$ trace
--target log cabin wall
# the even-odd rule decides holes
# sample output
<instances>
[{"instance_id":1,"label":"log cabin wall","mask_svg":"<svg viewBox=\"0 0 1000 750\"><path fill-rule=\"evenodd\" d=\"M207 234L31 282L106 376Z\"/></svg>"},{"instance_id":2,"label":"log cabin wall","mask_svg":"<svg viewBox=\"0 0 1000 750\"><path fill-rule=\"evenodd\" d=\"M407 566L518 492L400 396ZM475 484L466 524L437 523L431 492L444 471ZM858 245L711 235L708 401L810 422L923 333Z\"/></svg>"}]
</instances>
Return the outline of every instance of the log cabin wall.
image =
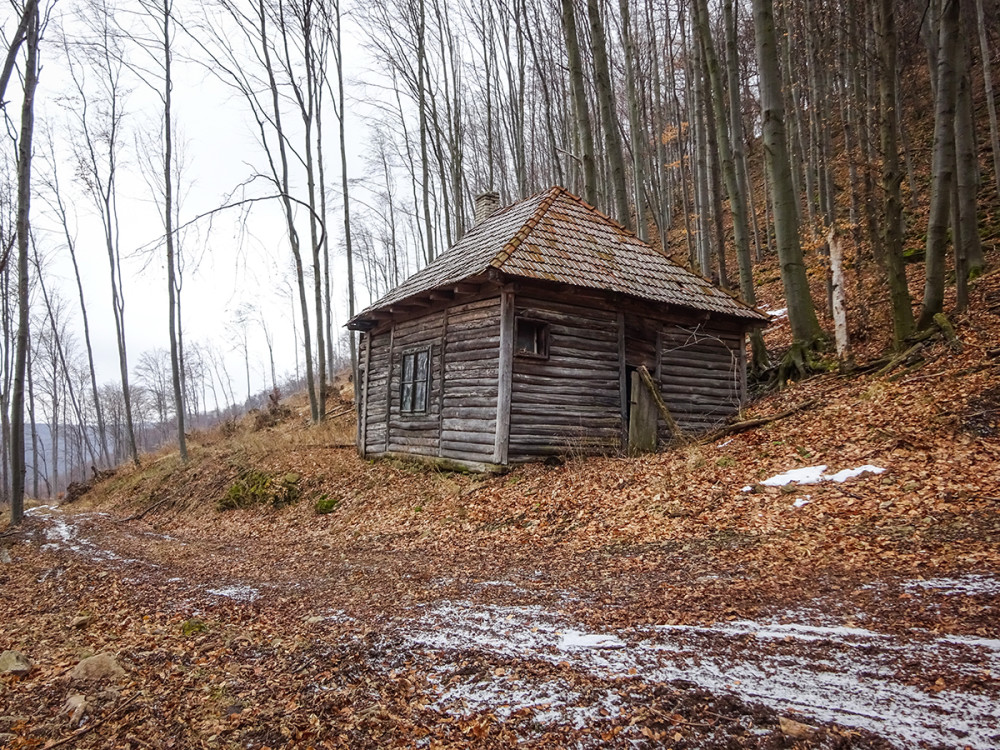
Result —
<instances>
[{"instance_id":1,"label":"log cabin wall","mask_svg":"<svg viewBox=\"0 0 1000 750\"><path fill-rule=\"evenodd\" d=\"M710 321L698 323L678 323L665 321L659 332L659 367L656 375L664 401L683 431L694 433L704 432L715 428L726 418L738 411L745 399L745 341L743 329L735 326L726 326L724 321ZM669 439L669 435L661 420L660 439Z\"/></svg>"},{"instance_id":2,"label":"log cabin wall","mask_svg":"<svg viewBox=\"0 0 1000 750\"><path fill-rule=\"evenodd\" d=\"M529 460L551 454L609 452L621 446L621 409L618 313L599 296L583 293L558 295L544 289L528 287L514 296L516 336L513 362L508 461L513 462ZM524 344L524 323L543 333L546 353L528 353L518 343Z\"/></svg>"},{"instance_id":3,"label":"log cabin wall","mask_svg":"<svg viewBox=\"0 0 1000 750\"><path fill-rule=\"evenodd\" d=\"M440 392L442 384L442 346L446 320L445 310L393 323L389 369L390 376L387 402L389 407L388 432L384 449L388 452L435 456L439 455L440 431ZM426 352L429 375L418 379L426 390L421 403L416 403L418 396L416 375L410 373L411 386L415 392L412 396L411 408L407 410L401 408L404 363L408 355L419 356Z\"/></svg>"},{"instance_id":4,"label":"log cabin wall","mask_svg":"<svg viewBox=\"0 0 1000 750\"><path fill-rule=\"evenodd\" d=\"M360 411L359 441L365 456L395 453L448 458L475 465L490 464L493 458L497 413L500 297L490 297L445 307L420 316L393 322L363 336L360 391L364 403ZM402 409L402 381L405 356L421 352L428 352L430 375L427 385L426 408L405 414Z\"/></svg>"},{"instance_id":5,"label":"log cabin wall","mask_svg":"<svg viewBox=\"0 0 1000 750\"><path fill-rule=\"evenodd\" d=\"M515 322L513 344L517 350L519 320L544 338L544 352L520 352L511 360L509 426L502 458L497 459L499 382L502 305L500 294L438 309L414 318L396 321L366 334L362 344L360 436L364 454L401 453L447 458L478 466L531 460L553 454L613 452L626 445L628 372L644 364L660 385L662 397L684 431L696 433L708 430L739 409L745 395L744 327L743 323L600 292L524 281L510 288ZM426 410L401 414L401 381L404 355L427 350L430 370ZM661 420L660 440L671 438Z\"/></svg>"},{"instance_id":6,"label":"log cabin wall","mask_svg":"<svg viewBox=\"0 0 1000 750\"><path fill-rule=\"evenodd\" d=\"M390 327L383 331L364 333L364 355L363 367L359 368L361 380L359 388L363 401L360 417L361 421L359 443L363 448L362 455L379 454L385 452L388 366L392 332Z\"/></svg>"},{"instance_id":7,"label":"log cabin wall","mask_svg":"<svg viewBox=\"0 0 1000 750\"><path fill-rule=\"evenodd\" d=\"M744 323L594 291L550 287L534 283L521 283L515 297L515 319L544 323L547 329L548 357L514 356L508 460L515 462L563 452L609 452L625 446L627 439L628 372L643 364L660 385L663 399L683 430L693 434L711 429L739 409L745 397ZM661 419L661 442L671 438Z\"/></svg>"},{"instance_id":8,"label":"log cabin wall","mask_svg":"<svg viewBox=\"0 0 1000 750\"><path fill-rule=\"evenodd\" d=\"M500 328L500 296L450 307L447 312L446 333L444 347L444 389L442 395L440 457L474 463L489 463L493 461L498 399L498 371Z\"/></svg>"}]
</instances>

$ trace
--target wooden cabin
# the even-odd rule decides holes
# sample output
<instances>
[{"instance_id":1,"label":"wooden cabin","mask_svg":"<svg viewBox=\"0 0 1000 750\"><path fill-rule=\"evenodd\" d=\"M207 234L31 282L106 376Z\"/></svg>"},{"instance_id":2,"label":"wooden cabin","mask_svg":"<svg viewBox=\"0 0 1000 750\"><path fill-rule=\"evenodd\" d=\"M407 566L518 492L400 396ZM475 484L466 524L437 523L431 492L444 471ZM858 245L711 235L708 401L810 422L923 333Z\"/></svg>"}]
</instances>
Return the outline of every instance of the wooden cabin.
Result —
<instances>
[{"instance_id":1,"label":"wooden cabin","mask_svg":"<svg viewBox=\"0 0 1000 750\"><path fill-rule=\"evenodd\" d=\"M361 332L357 447L363 456L403 455L443 459L480 470L562 454L614 452L629 447L630 421L653 419L654 436L669 437L664 417L642 397L638 368L645 366L679 428L695 433L710 429L738 410L746 394L745 336L752 327L766 324L766 316L677 264L562 187L556 187L500 210L495 192L476 199L477 223L451 249L351 320L347 326Z\"/></svg>"}]
</instances>

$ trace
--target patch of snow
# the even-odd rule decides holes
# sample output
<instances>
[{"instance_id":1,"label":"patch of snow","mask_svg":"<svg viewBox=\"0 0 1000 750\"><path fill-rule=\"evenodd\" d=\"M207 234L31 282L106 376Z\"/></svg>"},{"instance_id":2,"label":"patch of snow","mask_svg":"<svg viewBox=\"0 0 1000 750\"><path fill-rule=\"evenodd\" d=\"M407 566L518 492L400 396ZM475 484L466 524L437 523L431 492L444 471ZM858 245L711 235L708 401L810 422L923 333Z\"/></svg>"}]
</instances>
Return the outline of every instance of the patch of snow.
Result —
<instances>
[{"instance_id":1,"label":"patch of snow","mask_svg":"<svg viewBox=\"0 0 1000 750\"><path fill-rule=\"evenodd\" d=\"M797 498L794 502L792 507L800 508L812 501L808 496L805 498Z\"/></svg>"},{"instance_id":2,"label":"patch of snow","mask_svg":"<svg viewBox=\"0 0 1000 750\"><path fill-rule=\"evenodd\" d=\"M946 595L995 595L1000 594L1000 579L985 575L970 574L957 578L937 578L906 581L902 586L907 589L924 589L937 590Z\"/></svg>"},{"instance_id":3,"label":"patch of snow","mask_svg":"<svg viewBox=\"0 0 1000 750\"><path fill-rule=\"evenodd\" d=\"M781 308L774 310L766 310L767 314L773 319L778 319L787 316L787 308Z\"/></svg>"},{"instance_id":4,"label":"patch of snow","mask_svg":"<svg viewBox=\"0 0 1000 750\"><path fill-rule=\"evenodd\" d=\"M403 637L411 647L455 652L472 649L509 658L542 660L556 665L567 661L571 667L607 679L640 679L653 682L682 680L714 692L733 692L744 700L763 702L780 711L796 711L815 719L868 729L908 747L923 745L967 746L979 750L1000 746L1000 704L987 692L952 690L929 691L903 681L898 672L900 660L919 665L928 679L941 671L990 678L984 667L1000 661L1000 641L912 632L902 636L874 632L863 628L795 622L734 621L705 626L662 626L631 634L628 641L616 634L590 632L539 606L504 607L453 601L424 608L415 620L404 620ZM471 711L503 705L509 710L538 705L543 721L599 720L592 701L583 715L570 689L556 682L528 683L491 677L441 686L437 701L447 711Z\"/></svg>"},{"instance_id":5,"label":"patch of snow","mask_svg":"<svg viewBox=\"0 0 1000 750\"><path fill-rule=\"evenodd\" d=\"M776 475L764 480L760 484L766 486L784 486L791 483L804 484L815 484L823 480L827 465L818 465L816 466L805 467L790 470L782 474Z\"/></svg>"},{"instance_id":6,"label":"patch of snow","mask_svg":"<svg viewBox=\"0 0 1000 750\"><path fill-rule=\"evenodd\" d=\"M721 443L716 446L717 448L721 448L726 446L733 442L736 438L729 438L731 439L724 441L726 442Z\"/></svg>"},{"instance_id":7,"label":"patch of snow","mask_svg":"<svg viewBox=\"0 0 1000 750\"><path fill-rule=\"evenodd\" d=\"M867 464L860 467L842 470L833 474L826 474L827 465L818 465L793 469L781 474L776 475L764 480L760 484L766 486L784 486L792 483L809 485L826 481L843 482L851 478L867 473L880 474L886 470L881 467ZM744 486L741 491L748 492L753 488L750 486Z\"/></svg>"},{"instance_id":8,"label":"patch of snow","mask_svg":"<svg viewBox=\"0 0 1000 750\"><path fill-rule=\"evenodd\" d=\"M571 629L561 633L561 640L558 646L561 650L580 649L621 649L626 647L625 643L615 636L587 633Z\"/></svg>"},{"instance_id":9,"label":"patch of snow","mask_svg":"<svg viewBox=\"0 0 1000 750\"><path fill-rule=\"evenodd\" d=\"M880 474L884 472L884 468L869 464L852 469L844 469L832 475L827 475L822 478L825 480L841 483L849 479L860 475L866 473Z\"/></svg>"},{"instance_id":10,"label":"patch of snow","mask_svg":"<svg viewBox=\"0 0 1000 750\"><path fill-rule=\"evenodd\" d=\"M31 510L40 511L47 511L45 515L49 525L42 531L48 541L41 549L67 549L75 553L83 555L95 560L117 561L128 563L136 563L140 561L130 558L124 558L109 550L101 549L88 540L80 538L77 526L61 517L61 513L51 506L39 506Z\"/></svg>"},{"instance_id":11,"label":"patch of snow","mask_svg":"<svg viewBox=\"0 0 1000 750\"><path fill-rule=\"evenodd\" d=\"M236 601L247 602L252 602L259 597L259 592L255 589L249 586L243 585L236 585L226 587L211 589L207 589L207 593L216 596L232 599Z\"/></svg>"}]
</instances>

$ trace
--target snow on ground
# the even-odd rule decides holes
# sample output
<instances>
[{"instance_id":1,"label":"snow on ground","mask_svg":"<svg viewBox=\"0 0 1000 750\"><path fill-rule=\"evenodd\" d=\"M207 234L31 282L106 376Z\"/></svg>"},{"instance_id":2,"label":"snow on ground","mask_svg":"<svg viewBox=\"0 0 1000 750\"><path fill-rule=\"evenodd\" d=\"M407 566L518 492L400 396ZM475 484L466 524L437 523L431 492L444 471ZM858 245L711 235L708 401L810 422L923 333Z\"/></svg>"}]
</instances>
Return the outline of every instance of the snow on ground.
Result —
<instances>
[{"instance_id":1,"label":"snow on ground","mask_svg":"<svg viewBox=\"0 0 1000 750\"><path fill-rule=\"evenodd\" d=\"M793 483L807 485L828 481L840 483L866 473L880 474L886 470L881 467L868 464L852 469L845 469L833 474L826 474L827 465L820 465L797 468L771 477L758 483L765 486L783 486ZM743 492L749 492L753 487L749 485L742 488Z\"/></svg>"},{"instance_id":2,"label":"snow on ground","mask_svg":"<svg viewBox=\"0 0 1000 750\"><path fill-rule=\"evenodd\" d=\"M206 593L216 596L232 599L236 601L249 602L255 601L259 596L259 592L255 589L246 585L233 585L225 587L206 589Z\"/></svg>"},{"instance_id":3,"label":"snow on ground","mask_svg":"<svg viewBox=\"0 0 1000 750\"><path fill-rule=\"evenodd\" d=\"M25 514L44 518L47 522L43 532L48 541L42 548L59 549L68 549L76 553L96 560L117 561L128 563L138 562L137 560L124 558L109 550L102 549L93 543L81 537L78 524L66 519L71 518L77 522L84 520L90 515L104 515L102 514L79 514L69 517L63 514L57 507L49 505L42 505L26 510Z\"/></svg>"},{"instance_id":4,"label":"snow on ground","mask_svg":"<svg viewBox=\"0 0 1000 750\"><path fill-rule=\"evenodd\" d=\"M450 652L472 649L504 657L564 663L603 679L629 678L655 682L682 680L714 692L731 692L748 701L765 703L783 712L798 712L803 720L835 721L843 725L866 728L910 747L925 744L961 745L983 750L1000 746L1000 703L974 688L962 692L932 679L938 673L988 681L1000 665L1000 641L913 632L903 637L852 627L813 625L803 622L728 622L705 626L666 626L623 634L587 632L558 614L537 606L506 607L451 600L424 609L415 621L402 621L404 634L411 648ZM576 706L574 694L560 681L532 682L505 676L469 681L450 681L439 675L436 705L457 715L502 704L507 715L521 709L558 713L557 721L600 720L602 705ZM903 677L915 666L933 687L926 690Z\"/></svg>"},{"instance_id":5,"label":"snow on ground","mask_svg":"<svg viewBox=\"0 0 1000 750\"><path fill-rule=\"evenodd\" d=\"M995 595L1000 594L1000 579L990 576L970 574L959 578L938 578L907 581L903 588L914 589L936 590L947 595Z\"/></svg>"},{"instance_id":6,"label":"snow on ground","mask_svg":"<svg viewBox=\"0 0 1000 750\"><path fill-rule=\"evenodd\" d=\"M127 564L137 564L154 568L159 566L149 562L121 556L110 550L102 548L82 535L80 525L93 515L107 515L105 514L83 514L67 515L55 506L43 505L27 510L26 514L34 515L44 519L47 525L42 530L48 542L42 548L65 549L94 560L111 561ZM249 603L254 601L261 595L255 588L243 584L233 584L214 588L194 587L198 597L201 590L210 595ZM183 545L185 544L165 535L152 535ZM169 578L167 583L183 583L183 578Z\"/></svg>"}]
</instances>

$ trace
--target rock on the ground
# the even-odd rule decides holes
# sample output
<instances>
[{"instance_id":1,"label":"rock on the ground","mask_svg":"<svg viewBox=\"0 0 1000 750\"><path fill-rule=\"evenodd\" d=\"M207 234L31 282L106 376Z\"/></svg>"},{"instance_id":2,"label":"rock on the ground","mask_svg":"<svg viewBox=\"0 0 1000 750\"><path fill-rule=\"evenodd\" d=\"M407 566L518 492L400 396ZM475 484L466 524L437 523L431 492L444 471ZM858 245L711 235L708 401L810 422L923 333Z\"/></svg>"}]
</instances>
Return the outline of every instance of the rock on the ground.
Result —
<instances>
[{"instance_id":1,"label":"rock on the ground","mask_svg":"<svg viewBox=\"0 0 1000 750\"><path fill-rule=\"evenodd\" d=\"M7 650L0 654L0 674L11 674L21 676L27 675L31 670L33 665L29 658L19 651L11 650Z\"/></svg>"},{"instance_id":2,"label":"rock on the ground","mask_svg":"<svg viewBox=\"0 0 1000 750\"><path fill-rule=\"evenodd\" d=\"M13 561L7 548L3 547L4 548L0 548L0 564L9 564Z\"/></svg>"},{"instance_id":3,"label":"rock on the ground","mask_svg":"<svg viewBox=\"0 0 1000 750\"><path fill-rule=\"evenodd\" d=\"M779 716L779 725L782 732L785 736L795 739L807 739L813 736L817 731L815 727L793 720L783 716Z\"/></svg>"},{"instance_id":4,"label":"rock on the ground","mask_svg":"<svg viewBox=\"0 0 1000 750\"><path fill-rule=\"evenodd\" d=\"M84 694L74 693L69 695L63 707L63 713L69 716L69 720L72 725L78 725L87 709L87 698Z\"/></svg>"},{"instance_id":5,"label":"rock on the ground","mask_svg":"<svg viewBox=\"0 0 1000 750\"><path fill-rule=\"evenodd\" d=\"M102 653L83 660L74 668L70 676L72 680L82 680L107 681L119 679L125 675L125 671L110 654Z\"/></svg>"},{"instance_id":6,"label":"rock on the ground","mask_svg":"<svg viewBox=\"0 0 1000 750\"><path fill-rule=\"evenodd\" d=\"M71 627L79 629L84 629L94 622L95 619L93 615L80 615L71 620Z\"/></svg>"}]
</instances>

